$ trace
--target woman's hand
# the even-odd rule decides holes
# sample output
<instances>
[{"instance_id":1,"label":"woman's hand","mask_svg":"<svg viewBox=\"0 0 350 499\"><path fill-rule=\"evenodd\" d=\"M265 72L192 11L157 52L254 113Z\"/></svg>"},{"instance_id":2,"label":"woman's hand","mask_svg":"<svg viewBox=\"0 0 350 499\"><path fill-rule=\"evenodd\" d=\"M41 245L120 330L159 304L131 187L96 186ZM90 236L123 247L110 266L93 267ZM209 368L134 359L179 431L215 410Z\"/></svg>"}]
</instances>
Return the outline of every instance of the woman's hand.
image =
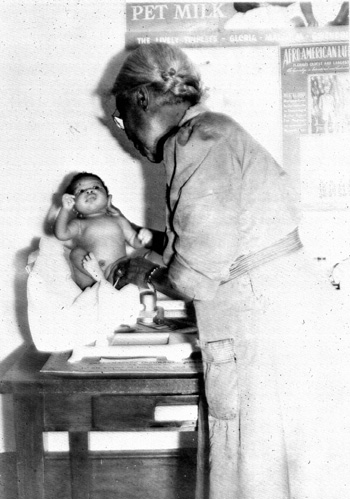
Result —
<instances>
[{"instance_id":1,"label":"woman's hand","mask_svg":"<svg viewBox=\"0 0 350 499\"><path fill-rule=\"evenodd\" d=\"M108 279L108 281L112 283L115 288L119 290L127 284L131 283L136 285L142 289L148 287L147 282L148 276L152 269L156 267L155 264L141 257L134 258L122 258L115 262L111 267Z\"/></svg>"},{"instance_id":2,"label":"woman's hand","mask_svg":"<svg viewBox=\"0 0 350 499\"><path fill-rule=\"evenodd\" d=\"M107 214L111 216L117 216L121 215L121 211L112 204L112 196L110 195L108 195L107 210Z\"/></svg>"}]
</instances>

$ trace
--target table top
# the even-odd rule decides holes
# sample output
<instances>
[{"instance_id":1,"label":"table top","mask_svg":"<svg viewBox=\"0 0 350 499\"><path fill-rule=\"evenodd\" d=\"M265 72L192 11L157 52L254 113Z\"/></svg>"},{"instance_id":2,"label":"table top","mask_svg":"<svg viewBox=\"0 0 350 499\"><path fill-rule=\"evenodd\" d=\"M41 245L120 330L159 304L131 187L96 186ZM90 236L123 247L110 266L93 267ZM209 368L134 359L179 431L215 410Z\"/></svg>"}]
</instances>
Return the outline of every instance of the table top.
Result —
<instances>
[{"instance_id":1,"label":"table top","mask_svg":"<svg viewBox=\"0 0 350 499\"><path fill-rule=\"evenodd\" d=\"M64 352L62 353L52 354L41 369L41 373L48 375L56 375L68 377L101 377L105 378L114 377L119 378L126 377L130 378L141 377L157 378L162 377L198 377L202 372L202 364L200 359L197 355L197 360L190 359L179 362L169 361L165 359L143 358L130 360L123 358L104 358L96 357L84 358L75 363L68 362L71 352Z\"/></svg>"},{"instance_id":2,"label":"table top","mask_svg":"<svg viewBox=\"0 0 350 499\"><path fill-rule=\"evenodd\" d=\"M75 368L62 373L62 367L69 356L68 352L57 354L38 352L33 345L25 350L8 370L0 381L0 393L19 393L23 394L38 393L57 393L128 394L198 394L202 383L202 374L198 363L198 370L194 365L173 366L164 367L160 370L158 362L153 369L151 363L138 369L129 370L119 362L116 366L111 364L99 369L86 369L83 373Z\"/></svg>"}]
</instances>

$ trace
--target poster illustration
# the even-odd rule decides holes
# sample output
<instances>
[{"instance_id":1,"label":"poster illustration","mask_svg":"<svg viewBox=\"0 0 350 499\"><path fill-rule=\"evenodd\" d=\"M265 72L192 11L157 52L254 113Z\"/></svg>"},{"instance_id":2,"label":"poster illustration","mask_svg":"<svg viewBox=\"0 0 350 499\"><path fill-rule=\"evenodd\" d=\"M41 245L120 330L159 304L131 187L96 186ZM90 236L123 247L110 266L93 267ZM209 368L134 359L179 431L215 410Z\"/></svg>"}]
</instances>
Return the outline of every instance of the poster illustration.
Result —
<instances>
[{"instance_id":1,"label":"poster illustration","mask_svg":"<svg viewBox=\"0 0 350 499\"><path fill-rule=\"evenodd\" d=\"M350 167L346 153L350 128L350 86L349 63L349 45L345 43L328 43L285 47L281 49L282 95L284 165L291 170L299 169L300 198L304 209L344 209L350 205Z\"/></svg>"},{"instance_id":2,"label":"poster illustration","mask_svg":"<svg viewBox=\"0 0 350 499\"><path fill-rule=\"evenodd\" d=\"M346 132L349 128L350 112L349 107L350 103L349 96L349 73L331 73L325 74L321 73L313 75L308 78L308 98L310 102L308 113L308 129L309 133L329 133Z\"/></svg>"},{"instance_id":3,"label":"poster illustration","mask_svg":"<svg viewBox=\"0 0 350 499\"><path fill-rule=\"evenodd\" d=\"M158 0L151 3L143 0L126 2L126 46L130 48L143 43L164 42L185 47L222 47L260 45L286 45L294 43L307 43L323 41L348 40L348 29L346 25L348 17L349 3L335 0L331 2L262 2L258 3L234 2L197 2L175 1L162 2Z\"/></svg>"}]
</instances>

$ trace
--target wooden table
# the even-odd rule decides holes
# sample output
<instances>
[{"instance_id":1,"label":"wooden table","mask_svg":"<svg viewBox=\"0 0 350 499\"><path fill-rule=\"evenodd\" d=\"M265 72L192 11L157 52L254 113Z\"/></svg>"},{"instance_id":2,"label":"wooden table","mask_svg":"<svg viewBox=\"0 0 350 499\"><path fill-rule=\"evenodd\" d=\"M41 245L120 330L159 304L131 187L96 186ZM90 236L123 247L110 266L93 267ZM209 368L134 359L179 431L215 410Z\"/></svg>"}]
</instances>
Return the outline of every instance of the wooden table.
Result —
<instances>
[{"instance_id":1,"label":"wooden table","mask_svg":"<svg viewBox=\"0 0 350 499\"><path fill-rule=\"evenodd\" d=\"M154 407L159 404L190 404L197 403L203 377L198 373L172 374L131 374L113 372L113 375L72 375L66 376L41 373L41 369L49 358L49 354L37 352L34 347L30 347L7 372L0 384L0 392L13 394L15 433L17 451L18 495L19 499L44 499L44 454L42 433L46 431L69 431L71 474L71 499L85 499L89 498L88 431L146 431L159 430L153 419Z\"/></svg>"}]
</instances>

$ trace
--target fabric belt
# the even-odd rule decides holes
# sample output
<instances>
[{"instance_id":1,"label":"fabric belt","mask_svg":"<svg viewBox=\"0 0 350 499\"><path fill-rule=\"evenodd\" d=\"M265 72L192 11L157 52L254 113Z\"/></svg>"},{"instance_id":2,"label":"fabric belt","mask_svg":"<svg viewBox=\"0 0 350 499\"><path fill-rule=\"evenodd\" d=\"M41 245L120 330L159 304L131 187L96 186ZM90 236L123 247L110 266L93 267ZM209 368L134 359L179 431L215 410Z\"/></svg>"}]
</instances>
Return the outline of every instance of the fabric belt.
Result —
<instances>
[{"instance_id":1,"label":"fabric belt","mask_svg":"<svg viewBox=\"0 0 350 499\"><path fill-rule=\"evenodd\" d=\"M299 236L298 227L289 234L272 245L256 252L255 253L238 257L229 269L229 278L220 283L223 284L241 276L241 275L275 259L294 252L302 248L303 246Z\"/></svg>"}]
</instances>

